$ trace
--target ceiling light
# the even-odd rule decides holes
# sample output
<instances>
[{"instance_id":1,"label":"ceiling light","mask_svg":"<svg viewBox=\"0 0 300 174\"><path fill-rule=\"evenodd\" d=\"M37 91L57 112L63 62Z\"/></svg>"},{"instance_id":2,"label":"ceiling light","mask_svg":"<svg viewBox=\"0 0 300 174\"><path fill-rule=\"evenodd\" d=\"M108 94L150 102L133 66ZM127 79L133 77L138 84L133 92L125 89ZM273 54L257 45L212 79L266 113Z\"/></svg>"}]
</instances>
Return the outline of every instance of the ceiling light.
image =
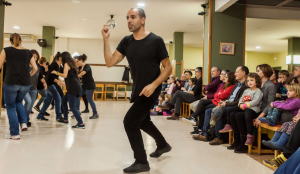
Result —
<instances>
[{"instance_id":1,"label":"ceiling light","mask_svg":"<svg viewBox=\"0 0 300 174\"><path fill-rule=\"evenodd\" d=\"M275 58L274 58L275 60L277 59Z\"/></svg>"},{"instance_id":2,"label":"ceiling light","mask_svg":"<svg viewBox=\"0 0 300 174\"><path fill-rule=\"evenodd\" d=\"M79 3L81 1L76 0L72 0L73 3Z\"/></svg>"},{"instance_id":3,"label":"ceiling light","mask_svg":"<svg viewBox=\"0 0 300 174\"><path fill-rule=\"evenodd\" d=\"M116 25L116 23L113 19L114 15L110 15L111 17L111 19L107 21L107 24L110 29L114 29Z\"/></svg>"},{"instance_id":4,"label":"ceiling light","mask_svg":"<svg viewBox=\"0 0 300 174\"><path fill-rule=\"evenodd\" d=\"M257 46L256 49L260 49L260 46Z\"/></svg>"},{"instance_id":5,"label":"ceiling light","mask_svg":"<svg viewBox=\"0 0 300 174\"><path fill-rule=\"evenodd\" d=\"M146 6L145 5L144 3L138 3L137 6L142 7Z\"/></svg>"},{"instance_id":6,"label":"ceiling light","mask_svg":"<svg viewBox=\"0 0 300 174\"><path fill-rule=\"evenodd\" d=\"M14 29L19 29L19 27L18 26L14 26Z\"/></svg>"}]
</instances>

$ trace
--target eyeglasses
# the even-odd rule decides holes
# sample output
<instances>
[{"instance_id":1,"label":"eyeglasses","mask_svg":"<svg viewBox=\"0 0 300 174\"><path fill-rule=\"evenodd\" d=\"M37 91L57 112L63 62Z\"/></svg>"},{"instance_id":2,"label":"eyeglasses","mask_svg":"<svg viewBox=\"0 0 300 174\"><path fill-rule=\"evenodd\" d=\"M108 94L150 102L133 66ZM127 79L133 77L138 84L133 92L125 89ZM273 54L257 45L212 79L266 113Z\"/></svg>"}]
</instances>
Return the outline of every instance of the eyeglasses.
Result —
<instances>
[{"instance_id":1,"label":"eyeglasses","mask_svg":"<svg viewBox=\"0 0 300 174\"><path fill-rule=\"evenodd\" d=\"M221 75L225 75L227 74L221 73Z\"/></svg>"}]
</instances>

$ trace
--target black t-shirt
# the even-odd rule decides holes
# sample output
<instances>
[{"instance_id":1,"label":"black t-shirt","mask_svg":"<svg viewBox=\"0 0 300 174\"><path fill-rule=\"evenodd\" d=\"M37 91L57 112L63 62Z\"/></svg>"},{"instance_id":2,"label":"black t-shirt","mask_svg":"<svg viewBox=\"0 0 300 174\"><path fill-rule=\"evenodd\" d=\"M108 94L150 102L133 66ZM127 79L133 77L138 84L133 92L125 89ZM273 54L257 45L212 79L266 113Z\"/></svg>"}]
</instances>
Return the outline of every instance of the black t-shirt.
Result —
<instances>
[{"instance_id":1,"label":"black t-shirt","mask_svg":"<svg viewBox=\"0 0 300 174\"><path fill-rule=\"evenodd\" d=\"M4 49L6 56L6 72L4 82L4 84L8 85L12 85L29 86L31 85L30 68L29 69L30 60L33 56L33 55L30 50L26 49L19 49L12 47L6 47Z\"/></svg>"},{"instance_id":2,"label":"black t-shirt","mask_svg":"<svg viewBox=\"0 0 300 174\"><path fill-rule=\"evenodd\" d=\"M86 90L91 90L95 89L95 83L92 75L92 71L91 67L87 64L86 63L82 71L85 71L86 73L86 74L82 76L82 88Z\"/></svg>"},{"instance_id":3,"label":"black t-shirt","mask_svg":"<svg viewBox=\"0 0 300 174\"><path fill-rule=\"evenodd\" d=\"M126 56L129 63L133 80L133 86L132 91L131 102L134 102L136 98L137 98L144 87L150 84L158 78L160 74L160 62L164 59L169 57L166 48L165 44L162 38L152 33L151 33L142 40L135 40L133 35L127 36L122 39L117 48L120 53ZM150 97L156 101L161 91L161 84L154 92Z\"/></svg>"},{"instance_id":4,"label":"black t-shirt","mask_svg":"<svg viewBox=\"0 0 300 174\"><path fill-rule=\"evenodd\" d=\"M53 81L56 79L58 79L58 75L52 74L51 72L55 70L55 71L59 72L60 68L59 66L56 62L52 62L50 66L49 64L47 75L46 73L46 82L48 86L50 86L54 84L55 83L57 83Z\"/></svg>"}]
</instances>

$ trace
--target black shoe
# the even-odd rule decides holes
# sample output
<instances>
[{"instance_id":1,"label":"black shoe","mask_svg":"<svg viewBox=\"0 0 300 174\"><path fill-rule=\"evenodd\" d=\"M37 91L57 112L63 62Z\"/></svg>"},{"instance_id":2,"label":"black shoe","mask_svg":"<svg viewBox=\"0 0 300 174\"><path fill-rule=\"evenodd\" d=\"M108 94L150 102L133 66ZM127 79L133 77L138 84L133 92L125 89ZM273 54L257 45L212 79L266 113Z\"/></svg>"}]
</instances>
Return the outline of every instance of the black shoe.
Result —
<instances>
[{"instance_id":1,"label":"black shoe","mask_svg":"<svg viewBox=\"0 0 300 174\"><path fill-rule=\"evenodd\" d=\"M28 122L27 125L27 127L31 127L31 122Z\"/></svg>"},{"instance_id":2,"label":"black shoe","mask_svg":"<svg viewBox=\"0 0 300 174\"><path fill-rule=\"evenodd\" d=\"M152 154L151 152L150 157L157 158L161 156L163 154L171 151L172 147L168 144L167 145L164 149L156 149Z\"/></svg>"},{"instance_id":3,"label":"black shoe","mask_svg":"<svg viewBox=\"0 0 300 174\"><path fill-rule=\"evenodd\" d=\"M199 135L201 132L197 129L195 130L189 134L193 135Z\"/></svg>"},{"instance_id":4,"label":"black shoe","mask_svg":"<svg viewBox=\"0 0 300 174\"><path fill-rule=\"evenodd\" d=\"M77 124L77 125L71 127L74 128L78 128L85 129L85 124L79 125L81 124Z\"/></svg>"},{"instance_id":5,"label":"black shoe","mask_svg":"<svg viewBox=\"0 0 300 174\"><path fill-rule=\"evenodd\" d=\"M42 117L39 119L37 120L44 121L48 121L49 119L44 118L46 117Z\"/></svg>"},{"instance_id":6,"label":"black shoe","mask_svg":"<svg viewBox=\"0 0 300 174\"><path fill-rule=\"evenodd\" d=\"M135 173L146 172L150 170L150 168L149 163L145 164L135 163L137 162L133 163L130 167L123 169L123 172L126 173Z\"/></svg>"},{"instance_id":7,"label":"black shoe","mask_svg":"<svg viewBox=\"0 0 300 174\"><path fill-rule=\"evenodd\" d=\"M96 119L100 117L99 116L98 114L94 114L94 115L88 118L92 119Z\"/></svg>"},{"instance_id":8,"label":"black shoe","mask_svg":"<svg viewBox=\"0 0 300 174\"><path fill-rule=\"evenodd\" d=\"M44 116L50 116L50 114L46 112L45 111Z\"/></svg>"},{"instance_id":9,"label":"black shoe","mask_svg":"<svg viewBox=\"0 0 300 174\"><path fill-rule=\"evenodd\" d=\"M40 112L40 110L39 106L35 106L34 109L39 112Z\"/></svg>"},{"instance_id":10,"label":"black shoe","mask_svg":"<svg viewBox=\"0 0 300 174\"><path fill-rule=\"evenodd\" d=\"M32 111L29 113L34 114L34 112Z\"/></svg>"},{"instance_id":11,"label":"black shoe","mask_svg":"<svg viewBox=\"0 0 300 174\"><path fill-rule=\"evenodd\" d=\"M247 153L248 151L248 146L244 145L245 144L241 144L235 149L234 153Z\"/></svg>"},{"instance_id":12,"label":"black shoe","mask_svg":"<svg viewBox=\"0 0 300 174\"><path fill-rule=\"evenodd\" d=\"M89 113L89 111L90 110L86 109L85 110L80 113Z\"/></svg>"},{"instance_id":13,"label":"black shoe","mask_svg":"<svg viewBox=\"0 0 300 174\"><path fill-rule=\"evenodd\" d=\"M66 121L62 118L61 118L57 120L60 124L61 123L68 124L68 121Z\"/></svg>"},{"instance_id":14,"label":"black shoe","mask_svg":"<svg viewBox=\"0 0 300 174\"><path fill-rule=\"evenodd\" d=\"M241 144L238 142L234 141L234 143L230 146L226 148L229 150L234 150Z\"/></svg>"}]
</instances>

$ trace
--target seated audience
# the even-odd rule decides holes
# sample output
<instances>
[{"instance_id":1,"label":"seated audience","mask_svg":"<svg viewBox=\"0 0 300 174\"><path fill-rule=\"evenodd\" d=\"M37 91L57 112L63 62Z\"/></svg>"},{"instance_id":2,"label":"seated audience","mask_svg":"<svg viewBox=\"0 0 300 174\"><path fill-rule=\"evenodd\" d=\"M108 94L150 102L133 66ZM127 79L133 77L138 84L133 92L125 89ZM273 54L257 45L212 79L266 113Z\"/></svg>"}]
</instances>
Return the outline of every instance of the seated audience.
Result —
<instances>
[{"instance_id":1,"label":"seated audience","mask_svg":"<svg viewBox=\"0 0 300 174\"><path fill-rule=\"evenodd\" d=\"M170 79L169 79L171 84L169 88L168 88L166 92L168 93L166 94L171 94L171 95L175 93L176 91L176 86L175 81L176 83L175 77L170 77Z\"/></svg>"},{"instance_id":2,"label":"seated audience","mask_svg":"<svg viewBox=\"0 0 300 174\"><path fill-rule=\"evenodd\" d=\"M214 99L212 101L212 107L214 107L218 106L219 102L228 98L235 84L235 77L233 72L226 73L225 84L221 90L219 92L215 93ZM201 134L197 135L193 135L193 137L195 140L208 141L207 134L208 129L209 131L210 125L211 112L207 112L210 110L208 108L205 112L205 118L204 123Z\"/></svg>"},{"instance_id":3,"label":"seated audience","mask_svg":"<svg viewBox=\"0 0 300 174\"><path fill-rule=\"evenodd\" d=\"M170 103L169 103L172 98L172 95L170 94L166 94L164 98L165 98L165 100L162 104L158 106L162 111L164 116L170 116L172 115L171 110L171 108Z\"/></svg>"},{"instance_id":4,"label":"seated audience","mask_svg":"<svg viewBox=\"0 0 300 174\"><path fill-rule=\"evenodd\" d=\"M153 110L150 111L150 115L163 115L162 109L159 108L158 105L163 105L165 101L165 94L161 93L159 96L157 105L155 105Z\"/></svg>"},{"instance_id":5,"label":"seated audience","mask_svg":"<svg viewBox=\"0 0 300 174\"><path fill-rule=\"evenodd\" d=\"M300 98L299 100L300 94L300 86L297 84L291 84L287 86L288 93L287 91L287 93L288 99L285 101L276 101L271 103L268 111L268 115L265 117L263 117L259 118L260 121L264 123L266 123L272 126L275 126L279 120L282 110L286 110L288 111L290 110L294 116L297 115L298 111L300 108Z\"/></svg>"},{"instance_id":6,"label":"seated audience","mask_svg":"<svg viewBox=\"0 0 300 174\"><path fill-rule=\"evenodd\" d=\"M248 75L247 80L247 84L249 88L245 90L241 98L240 98L238 106L231 107L228 111L228 118L230 125L237 136L237 137L234 138L240 141L240 142L236 148L234 153L243 153L248 149L245 145L252 145L253 133L253 125L252 121L254 117L255 119L260 114L261 108L259 107L261 103L263 95L262 91L260 90L261 84L261 80L259 76L255 73L253 73ZM239 135L236 134L238 133Z\"/></svg>"},{"instance_id":7,"label":"seated audience","mask_svg":"<svg viewBox=\"0 0 300 174\"><path fill-rule=\"evenodd\" d=\"M284 123L279 131L276 131L271 141L267 141L263 140L262 142L265 146L269 147L273 150L278 150L283 151L283 150L287 143L290 137L292 131L295 127L300 118L300 114L299 110L296 116L293 117L293 121L287 122Z\"/></svg>"},{"instance_id":8,"label":"seated audience","mask_svg":"<svg viewBox=\"0 0 300 174\"><path fill-rule=\"evenodd\" d=\"M219 113L212 114L212 119L214 115L219 117L218 119L214 119L215 123L215 136L214 140L210 141L209 144L212 145L218 145L222 143L223 141L223 135L218 132L224 127L223 123L225 118L227 118L227 113L230 107L237 106L240 99L245 90L248 88L245 81L246 81L247 76L249 73L249 69L245 66L241 66L236 69L235 76L235 78L238 83L234 86L229 97L225 101L221 101L218 106L220 108L222 112L217 112ZM207 114L212 113L213 109L211 108L206 110Z\"/></svg>"},{"instance_id":9,"label":"seated audience","mask_svg":"<svg viewBox=\"0 0 300 174\"><path fill-rule=\"evenodd\" d=\"M197 106L196 110L194 112L189 118L183 120L185 120L191 122L193 124L194 124L198 121L198 117L199 117L198 128L201 129L202 129L204 120L204 113L205 109L212 108L210 107L215 107L215 106L212 101L212 99L205 99L201 98L203 99L193 102L192 104L198 103ZM218 87L217 92L218 92L222 89L223 89L225 83L226 77L227 72L229 72L229 70L222 70L222 72L220 76L220 80L224 83L220 83Z\"/></svg>"},{"instance_id":10,"label":"seated audience","mask_svg":"<svg viewBox=\"0 0 300 174\"><path fill-rule=\"evenodd\" d=\"M273 70L273 74L270 78L270 79L276 86L278 83L279 75L278 77L279 70Z\"/></svg>"},{"instance_id":11,"label":"seated audience","mask_svg":"<svg viewBox=\"0 0 300 174\"><path fill-rule=\"evenodd\" d=\"M283 70L279 71L279 76L278 83L276 87L277 89L276 96L276 100L286 100L287 98L287 91L286 86L288 82L289 74L290 73L286 70Z\"/></svg>"},{"instance_id":12,"label":"seated audience","mask_svg":"<svg viewBox=\"0 0 300 174\"><path fill-rule=\"evenodd\" d=\"M264 159L263 164L269 167L276 168L277 168L283 164L288 159L300 148L300 140L299 136L300 132L300 122L298 121L295 127L292 132L288 141L288 142L283 150L283 154L278 155L275 159L269 160L265 160Z\"/></svg>"},{"instance_id":13,"label":"seated audience","mask_svg":"<svg viewBox=\"0 0 300 174\"><path fill-rule=\"evenodd\" d=\"M218 87L221 82L222 84L222 81L220 79L221 69L218 67L213 67L211 70L211 75L212 79L210 84L206 85L203 90L204 92L204 97L201 99L213 99L214 95L217 90Z\"/></svg>"},{"instance_id":14,"label":"seated audience","mask_svg":"<svg viewBox=\"0 0 300 174\"><path fill-rule=\"evenodd\" d=\"M182 73L181 80L177 80L176 82L176 86L177 90L181 90L183 87L184 89L184 87L186 83L186 76L187 75L183 74Z\"/></svg>"},{"instance_id":15,"label":"seated audience","mask_svg":"<svg viewBox=\"0 0 300 174\"><path fill-rule=\"evenodd\" d=\"M194 90L189 93L182 91L177 91L170 102L170 103L173 107L175 104L174 111L175 115L171 117L168 117L169 120L178 120L180 115L180 111L181 103L183 102L187 103L191 103L201 98L202 88L202 77L201 79L202 73L202 67L198 67L195 69L195 73L197 80Z\"/></svg>"}]
</instances>

